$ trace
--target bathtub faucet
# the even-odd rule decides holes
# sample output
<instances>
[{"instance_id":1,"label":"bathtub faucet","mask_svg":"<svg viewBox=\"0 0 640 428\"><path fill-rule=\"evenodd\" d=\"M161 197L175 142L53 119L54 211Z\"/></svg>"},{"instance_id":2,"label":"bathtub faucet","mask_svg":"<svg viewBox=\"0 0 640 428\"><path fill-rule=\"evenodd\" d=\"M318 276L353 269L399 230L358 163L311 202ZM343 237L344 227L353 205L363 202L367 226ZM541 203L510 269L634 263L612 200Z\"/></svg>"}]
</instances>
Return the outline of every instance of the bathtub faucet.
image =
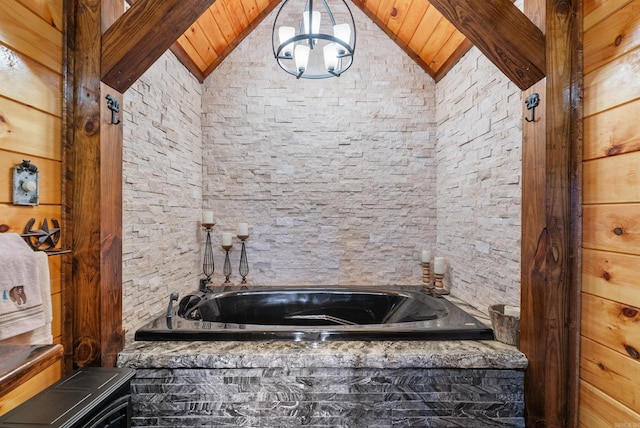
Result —
<instances>
[{"instance_id":1,"label":"bathtub faucet","mask_svg":"<svg viewBox=\"0 0 640 428\"><path fill-rule=\"evenodd\" d=\"M201 292L206 292L208 289L207 285L211 283L210 279L206 278L201 278L199 282L199 286L198 290Z\"/></svg>"}]
</instances>

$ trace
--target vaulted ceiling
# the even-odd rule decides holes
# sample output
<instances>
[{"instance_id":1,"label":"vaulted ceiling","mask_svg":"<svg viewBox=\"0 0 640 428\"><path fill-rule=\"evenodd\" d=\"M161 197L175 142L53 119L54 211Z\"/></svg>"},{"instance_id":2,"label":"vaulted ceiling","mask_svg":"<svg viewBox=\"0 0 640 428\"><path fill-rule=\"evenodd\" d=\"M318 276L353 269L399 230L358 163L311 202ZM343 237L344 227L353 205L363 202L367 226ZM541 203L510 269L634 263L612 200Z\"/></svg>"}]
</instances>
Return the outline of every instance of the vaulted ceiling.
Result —
<instances>
[{"instance_id":1,"label":"vaulted ceiling","mask_svg":"<svg viewBox=\"0 0 640 428\"><path fill-rule=\"evenodd\" d=\"M472 45L428 0L352 0L354 4L368 16L420 66L437 81L445 74ZM279 4L281 0L216 0L205 13L184 32L171 49L191 72L202 82L262 20Z\"/></svg>"}]
</instances>

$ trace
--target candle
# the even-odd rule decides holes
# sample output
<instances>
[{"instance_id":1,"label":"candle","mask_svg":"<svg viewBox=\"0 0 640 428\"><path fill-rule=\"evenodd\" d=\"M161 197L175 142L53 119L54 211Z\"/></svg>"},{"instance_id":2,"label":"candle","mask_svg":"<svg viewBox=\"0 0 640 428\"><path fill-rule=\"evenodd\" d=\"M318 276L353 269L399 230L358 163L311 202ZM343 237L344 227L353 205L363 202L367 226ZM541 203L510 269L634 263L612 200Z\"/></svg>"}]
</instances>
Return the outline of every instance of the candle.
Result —
<instances>
[{"instance_id":1,"label":"candle","mask_svg":"<svg viewBox=\"0 0 640 428\"><path fill-rule=\"evenodd\" d=\"M445 262L443 257L434 257L433 270L434 274L444 274L445 272Z\"/></svg>"},{"instance_id":2,"label":"candle","mask_svg":"<svg viewBox=\"0 0 640 428\"><path fill-rule=\"evenodd\" d=\"M202 223L205 224L214 224L214 216L213 211L203 211L202 216Z\"/></svg>"},{"instance_id":3,"label":"candle","mask_svg":"<svg viewBox=\"0 0 640 428\"><path fill-rule=\"evenodd\" d=\"M422 254L421 261L424 263L430 263L431 257L431 250L427 249L423 250L422 249Z\"/></svg>"},{"instance_id":4,"label":"candle","mask_svg":"<svg viewBox=\"0 0 640 428\"><path fill-rule=\"evenodd\" d=\"M248 228L248 224L246 223L239 223L238 225L237 236L247 236L249 235Z\"/></svg>"},{"instance_id":5,"label":"candle","mask_svg":"<svg viewBox=\"0 0 640 428\"><path fill-rule=\"evenodd\" d=\"M222 235L222 246L231 246L232 244L232 234L229 232L223 232Z\"/></svg>"}]
</instances>

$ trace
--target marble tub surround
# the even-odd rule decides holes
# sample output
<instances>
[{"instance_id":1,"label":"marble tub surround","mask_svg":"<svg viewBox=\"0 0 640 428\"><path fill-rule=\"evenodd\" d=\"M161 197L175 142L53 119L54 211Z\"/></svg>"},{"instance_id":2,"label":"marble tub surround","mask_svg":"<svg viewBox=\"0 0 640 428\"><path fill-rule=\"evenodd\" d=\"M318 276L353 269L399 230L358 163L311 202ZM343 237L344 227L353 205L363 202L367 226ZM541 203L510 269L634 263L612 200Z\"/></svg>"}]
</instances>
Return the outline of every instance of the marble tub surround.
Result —
<instances>
[{"instance_id":1,"label":"marble tub surround","mask_svg":"<svg viewBox=\"0 0 640 428\"><path fill-rule=\"evenodd\" d=\"M478 369L396 369L296 368L250 369L184 369L138 370L132 385L132 426L175 427L211 426L236 427L241 426L262 427L412 427L524 427L523 371Z\"/></svg>"},{"instance_id":2,"label":"marble tub surround","mask_svg":"<svg viewBox=\"0 0 640 428\"><path fill-rule=\"evenodd\" d=\"M517 348L494 341L427 341L270 341L248 342L227 341L161 342L129 342L118 358L118 366L137 369L132 384L133 426L169 427L213 426L292 427L306 426L327 427L405 427L414 426L445 427L524 426L524 372L528 360ZM449 300L490 326L488 315L449 295Z\"/></svg>"},{"instance_id":3,"label":"marble tub surround","mask_svg":"<svg viewBox=\"0 0 640 428\"><path fill-rule=\"evenodd\" d=\"M317 368L321 367L368 368L404 368L409 367L432 368L474 368L508 370L524 370L527 365L527 358L514 347L495 341L385 341L375 342L353 341L317 342L288 342L284 341L240 342L229 341L221 342L140 342L129 343L118 357L118 366L133 368L279 368Z\"/></svg>"},{"instance_id":4,"label":"marble tub surround","mask_svg":"<svg viewBox=\"0 0 640 428\"><path fill-rule=\"evenodd\" d=\"M286 342L131 342L118 357L118 366L137 369L132 384L133 426L171 427L209 426L296 427L300 426L351 427L433 426L440 427L524 426L524 370L528 361L516 348L494 341Z\"/></svg>"}]
</instances>

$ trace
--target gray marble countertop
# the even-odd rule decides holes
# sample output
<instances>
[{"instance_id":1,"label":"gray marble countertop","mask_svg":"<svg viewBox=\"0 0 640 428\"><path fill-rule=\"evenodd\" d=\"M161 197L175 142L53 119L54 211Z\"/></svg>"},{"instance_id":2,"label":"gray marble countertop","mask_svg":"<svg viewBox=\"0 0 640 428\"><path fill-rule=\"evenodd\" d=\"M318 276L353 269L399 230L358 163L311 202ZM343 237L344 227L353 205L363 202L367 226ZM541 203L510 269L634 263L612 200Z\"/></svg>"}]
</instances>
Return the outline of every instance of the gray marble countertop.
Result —
<instances>
[{"instance_id":1,"label":"gray marble countertop","mask_svg":"<svg viewBox=\"0 0 640 428\"><path fill-rule=\"evenodd\" d=\"M525 369L527 365L527 358L514 347L495 341L390 341L370 342L358 341L302 342L269 341L261 342L132 342L118 356L118 366L133 368L292 368L319 367L364 368L457 368Z\"/></svg>"},{"instance_id":2,"label":"gray marble countertop","mask_svg":"<svg viewBox=\"0 0 640 428\"><path fill-rule=\"evenodd\" d=\"M495 341L348 341L314 342L272 341L248 342L227 341L209 342L145 342L141 341L128 343L118 358L118 366L133 368L295 368L315 367L368 368L458 368L499 369L525 369L528 363L526 357L515 347ZM454 298L448 298L486 324L487 316Z\"/></svg>"}]
</instances>

